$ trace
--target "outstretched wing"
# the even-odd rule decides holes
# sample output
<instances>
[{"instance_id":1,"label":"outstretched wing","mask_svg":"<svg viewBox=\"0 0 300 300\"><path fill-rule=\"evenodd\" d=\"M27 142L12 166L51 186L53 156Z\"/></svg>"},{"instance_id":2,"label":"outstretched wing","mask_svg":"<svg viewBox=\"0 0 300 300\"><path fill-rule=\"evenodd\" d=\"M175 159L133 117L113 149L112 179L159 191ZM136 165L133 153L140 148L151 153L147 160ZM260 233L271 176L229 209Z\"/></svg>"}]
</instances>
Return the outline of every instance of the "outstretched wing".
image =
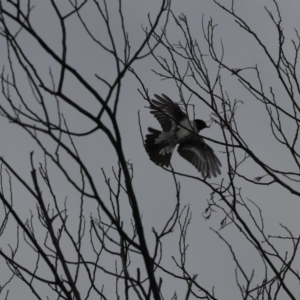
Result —
<instances>
[{"instance_id":1,"label":"outstretched wing","mask_svg":"<svg viewBox=\"0 0 300 300\"><path fill-rule=\"evenodd\" d=\"M221 167L221 163L217 157L214 153L213 149L205 143L203 139L199 135L195 135L188 140L188 141L183 143L178 147L178 151L181 156L191 163L196 167L203 177L211 178L211 175L215 177L219 174L221 174L220 167Z\"/></svg>"},{"instance_id":2,"label":"outstretched wing","mask_svg":"<svg viewBox=\"0 0 300 300\"><path fill-rule=\"evenodd\" d=\"M155 94L156 99L153 99L150 106L151 112L157 119L161 125L163 131L170 131L173 126L178 124L182 119L187 118L187 116L181 109L178 104L173 102L169 97L163 94L160 96Z\"/></svg>"}]
</instances>

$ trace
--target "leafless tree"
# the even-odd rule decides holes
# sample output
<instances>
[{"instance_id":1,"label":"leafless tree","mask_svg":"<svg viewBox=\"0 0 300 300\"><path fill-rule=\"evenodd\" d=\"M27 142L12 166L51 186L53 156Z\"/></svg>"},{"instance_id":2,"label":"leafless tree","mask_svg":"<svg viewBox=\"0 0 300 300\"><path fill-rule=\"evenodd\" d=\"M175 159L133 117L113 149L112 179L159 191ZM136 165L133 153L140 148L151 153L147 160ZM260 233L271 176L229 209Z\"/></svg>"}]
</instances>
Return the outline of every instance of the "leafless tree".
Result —
<instances>
[{"instance_id":1,"label":"leafless tree","mask_svg":"<svg viewBox=\"0 0 300 300\"><path fill-rule=\"evenodd\" d=\"M121 280L125 288L125 298L129 299L129 293L132 289L139 297L148 298L152 295L156 299L160 298L160 286L154 274L155 262L159 257L159 251L154 257L150 256L146 242L137 201L132 183L132 167L124 155L117 117L117 111L123 78L132 64L149 55L143 50L157 25L167 23L170 3L166 0L162 1L158 13L153 20L153 25L142 39L136 51L132 54L125 26L121 1L116 1L120 24L119 31L122 37L122 44L114 35L110 15L110 3L106 1L66 1L69 6L67 12L62 9L60 1L52 0L49 7L54 13L55 23L59 21L60 31L56 32L57 28L50 29L61 39L60 49L53 49L50 42L40 35L32 19L36 9L30 1L1 1L1 34L7 44L7 55L9 71L4 67L1 75L4 100L1 105L1 114L11 122L20 126L38 145L44 154L44 162L36 166L34 153L30 153L31 169L31 181L23 179L5 158L1 158L2 170L6 170L11 181L8 189L2 186L1 197L5 213L2 223L2 232L7 229L7 219L12 218L18 227L17 246L7 251L1 250L1 255L5 260L14 277L20 278L39 300L45 297L37 291L36 282L43 283L56 293L59 299L77 299L93 297L98 294L101 299L108 299L103 286L96 281L99 271L106 273L116 278L116 292L119 293L118 285ZM76 18L99 51L103 51L113 58L115 69L114 79L110 79L100 74L94 74L101 85L101 93L73 66L69 62L68 25L71 18ZM109 201L105 200L99 191L96 178L92 176L76 148L76 139L83 138L96 133L98 130L104 132L116 153L118 168L113 170L118 186L114 189L103 171L109 192ZM76 233L72 232L68 220L67 200L63 205L58 199L48 171L50 163L56 167L79 195L80 205ZM18 181L36 202L36 213L25 221L20 218L18 208L14 206L12 180ZM45 75L22 44L22 38L29 39L59 67ZM67 119L61 111L62 102L90 122L90 128L85 131L77 132L68 127ZM69 76L97 102L97 112L89 110L84 102L70 97L70 91L66 87ZM18 257L19 251L19 229L27 245L36 255L36 263L30 267L24 267ZM85 18L85 10L87 6L96 11L100 26L104 27L108 37L105 42L93 32ZM132 211L132 229L125 230L124 218L120 210L120 198L126 196ZM97 204L96 214L91 216L89 230L83 210L85 199L93 199ZM135 275L129 274L130 254L141 255L144 267L135 271ZM18 83L20 69L27 80L31 90L31 99L24 95ZM99 261L104 252L116 258L116 265L111 268L104 267ZM90 283L84 294L79 290L78 283L82 271ZM36 232L34 221L36 215L46 235L42 238ZM89 243L92 259L85 257L84 247L84 243ZM42 262L49 271L48 277L39 274ZM65 243L70 243L72 255L64 251ZM70 170L65 162L67 157L72 161L73 166ZM78 169L79 178L71 170ZM56 109L48 102L54 100ZM46 197L44 189L49 193ZM9 276L8 283L13 279ZM109 121L103 121L107 116Z\"/></svg>"},{"instance_id":2,"label":"leafless tree","mask_svg":"<svg viewBox=\"0 0 300 300\"><path fill-rule=\"evenodd\" d=\"M296 197L300 196L299 184L300 178L299 165L299 98L300 92L297 72L300 38L297 29L295 29L295 38L287 42L284 32L279 4L275 0L271 9L265 7L265 13L272 23L277 33L276 41L277 47L275 52L267 44L236 11L234 1L227 7L221 2L214 1L217 7L226 12L247 36L252 37L254 43L263 50L263 60L269 62L277 76L273 84L265 83L261 73L263 67L256 64L242 66L238 68L227 63L225 57L229 49L224 47L222 39L217 37L217 25L212 18L207 22L202 17L202 33L207 45L200 44L193 36L192 32L194 28L189 24L187 16L183 14L177 17L172 13L172 20L182 35L180 40L172 41L168 36L168 30L159 33L155 31L148 45L153 57L159 66L153 70L162 80L173 80L177 86L182 105L188 110L189 102L192 97L211 111L211 122L218 125L224 138L218 141L205 137L206 140L223 146L227 162L223 169L223 178L219 184L199 177L195 177L171 170L173 174L198 181L208 186L212 191L204 217L210 218L214 211L221 211L224 217L221 223L221 229L230 226L235 226L246 241L259 255L264 275L258 278L254 275L257 270L246 268L244 263L239 260L239 255L222 234L222 231L214 231L228 247L236 266L236 283L240 291L242 299L298 299L299 290L292 288L299 283L299 268L296 262L298 256L299 232L294 233L287 227L281 224L283 232L275 236L265 228L263 212L256 202L243 195L242 188L243 184L263 187L269 191L274 184ZM270 136L268 142L273 137L279 146L284 148L285 159L293 161L292 167L277 167L261 159L240 131L243 126L238 118L239 108L243 103L231 96L232 92L227 90L223 81L226 76L235 76L237 84L243 87L250 97L260 104L259 110L265 110L270 128ZM197 289L197 280L189 275L184 263L178 266L189 279L190 286ZM261 175L254 177L247 167L250 163ZM249 114L249 124L257 122L256 116ZM148 97L146 88L140 90L146 101ZM155 53L164 48L164 56ZM272 154L271 146L265 150ZM283 92L284 101L278 90ZM204 295L194 293L199 298ZM213 296L205 294L208 299ZM155 46L158 41L161 47ZM292 47L293 55L289 54Z\"/></svg>"},{"instance_id":3,"label":"leafless tree","mask_svg":"<svg viewBox=\"0 0 300 300\"><path fill-rule=\"evenodd\" d=\"M286 43L279 6L275 0L273 9L266 12L278 32L276 56L272 54L264 42L236 12L234 2L228 7L214 0L217 9L223 9L263 50L265 60L269 61L278 76L276 87L280 85L285 94L285 102L279 100L274 87L265 86L259 65L231 66L224 59L226 50L218 37L213 19L202 21L202 31L206 44L201 46L193 36L187 17L183 14L178 17L173 14L170 0L162 0L156 17L148 15L148 25L143 24L144 34L133 52L127 30L122 1L70 0L64 2L50 0L48 10L54 18L52 31L61 44L56 49L51 39L42 35L36 17L40 3L33 7L31 0L0 1L1 42L6 42L6 62L1 72L2 94L0 109L2 117L21 128L39 148L28 154L29 168L26 172L1 156L1 184L0 197L2 205L0 233L1 242L0 255L9 271L0 287L0 293L8 300L11 286L22 281L37 299L52 298L54 294L57 299L164 299L163 284L168 280L185 283L184 299L223 299L215 293L214 284L205 287L188 268L188 230L191 220L190 206L181 206L181 187L178 179L185 177L208 187L211 191L203 217L208 219L216 212L222 215L221 229L232 226L258 254L263 267L262 276L253 276L256 271L245 267L234 247L220 231L213 231L228 247L236 267L236 285L243 299L297 299L299 292L292 287L298 284L300 279L295 261L298 257L299 234L282 225L284 234L271 235L264 226L264 213L254 200L243 194L240 183L267 188L275 184L297 197L300 193L298 185L300 165L298 147L300 89L297 73L300 38L296 29L296 39L292 41L294 56L290 58L285 49ZM118 116L124 77L134 75L140 85L141 98L149 102L152 94L133 64L150 58L158 64L154 71L161 79L174 81L184 108L189 113L189 99L194 99L211 110L211 123L217 125L223 137L219 140L203 137L221 148L226 158L221 177L214 181L185 174L174 169L162 168L174 179L176 200L173 210L166 218L164 227L159 232L153 224L154 244L147 243L133 182L134 166L125 155ZM266 110L272 135L294 162L293 169L282 169L263 161L240 132L237 109L241 101L231 97L221 80L227 76L233 78ZM82 57L73 58L76 46L68 39L76 31L88 36L87 53L92 45L110 62L111 69L102 68L91 81L77 64ZM116 159L110 174L106 168L94 172L81 151L99 136L109 142L109 151L114 151ZM173 233L176 227L179 231L179 258L172 257L175 269L165 267L162 263L164 237ZM169 27L174 25L182 36L180 41L172 41L168 36ZM243 166L254 164L261 173L254 178ZM92 10L97 17L96 31L86 10ZM85 93L75 98L71 89L77 86ZM99 186L100 177L104 180L107 190ZM102 144L98 155L107 156ZM61 194L57 181L65 187ZM172 299L177 299L175 287ZM28 264L26 257L35 262ZM111 14L117 14L118 18L111 18ZM40 52L44 60L39 61Z\"/></svg>"}]
</instances>

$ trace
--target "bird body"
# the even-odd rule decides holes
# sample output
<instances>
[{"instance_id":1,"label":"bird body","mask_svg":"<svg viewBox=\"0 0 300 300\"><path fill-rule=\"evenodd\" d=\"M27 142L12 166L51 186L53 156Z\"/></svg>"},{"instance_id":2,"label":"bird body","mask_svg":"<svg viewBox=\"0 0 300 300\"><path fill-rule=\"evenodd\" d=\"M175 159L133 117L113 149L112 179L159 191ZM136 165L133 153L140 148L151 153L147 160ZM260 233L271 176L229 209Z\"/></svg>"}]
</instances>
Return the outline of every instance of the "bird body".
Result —
<instances>
[{"instance_id":1,"label":"bird body","mask_svg":"<svg viewBox=\"0 0 300 300\"><path fill-rule=\"evenodd\" d=\"M193 121L189 120L187 115L181 109L178 104L173 102L170 98L163 94L162 96L155 95L156 99L152 100L150 106L151 112L161 124L163 131L160 131L152 128L148 128L149 132L146 136L145 144L145 148L150 157L150 159L159 165L168 167L169 166L172 154L177 144L179 144L178 153L184 158L194 165L203 176L210 178L212 174L215 178L220 172L221 163L214 153L213 149L205 143L203 139L198 134L199 131L207 127L205 122L197 119Z\"/></svg>"}]
</instances>

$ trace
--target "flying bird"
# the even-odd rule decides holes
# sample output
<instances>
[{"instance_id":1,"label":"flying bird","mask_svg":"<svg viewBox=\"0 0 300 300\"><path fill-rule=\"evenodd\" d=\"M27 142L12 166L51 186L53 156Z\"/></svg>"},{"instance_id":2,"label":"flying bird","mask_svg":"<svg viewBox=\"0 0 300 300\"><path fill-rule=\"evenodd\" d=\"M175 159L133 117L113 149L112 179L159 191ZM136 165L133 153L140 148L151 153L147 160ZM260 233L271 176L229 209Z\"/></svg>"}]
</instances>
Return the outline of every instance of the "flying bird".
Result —
<instances>
[{"instance_id":1,"label":"flying bird","mask_svg":"<svg viewBox=\"0 0 300 300\"><path fill-rule=\"evenodd\" d=\"M150 108L152 113L159 122L162 128L162 131L157 130L150 127L148 129L149 133L146 135L145 148L151 160L159 165L168 167L170 163L171 157L176 145L179 144L178 153L184 158L196 167L203 177L211 178L211 175L215 177L222 172L220 171L221 163L210 146L206 144L203 138L198 135L199 131L207 127L206 123L202 120L196 119L193 121L189 120L187 114L180 108L178 104L173 102L168 96L161 94L163 96L155 95L156 99L151 100Z\"/></svg>"}]
</instances>

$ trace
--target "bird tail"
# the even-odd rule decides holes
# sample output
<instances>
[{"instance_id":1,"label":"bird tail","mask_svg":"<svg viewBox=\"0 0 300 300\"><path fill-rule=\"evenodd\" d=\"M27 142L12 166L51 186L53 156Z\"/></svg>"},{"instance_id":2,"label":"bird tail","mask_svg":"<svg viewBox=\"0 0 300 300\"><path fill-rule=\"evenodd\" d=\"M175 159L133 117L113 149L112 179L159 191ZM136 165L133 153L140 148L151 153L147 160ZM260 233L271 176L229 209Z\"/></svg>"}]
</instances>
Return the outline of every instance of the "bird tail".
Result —
<instances>
[{"instance_id":1,"label":"bird tail","mask_svg":"<svg viewBox=\"0 0 300 300\"><path fill-rule=\"evenodd\" d=\"M168 167L170 163L171 158L175 145L169 145L164 142L164 138L167 133L151 128L148 128L149 132L146 136L145 144L145 148L149 156L152 161L159 165Z\"/></svg>"}]
</instances>

